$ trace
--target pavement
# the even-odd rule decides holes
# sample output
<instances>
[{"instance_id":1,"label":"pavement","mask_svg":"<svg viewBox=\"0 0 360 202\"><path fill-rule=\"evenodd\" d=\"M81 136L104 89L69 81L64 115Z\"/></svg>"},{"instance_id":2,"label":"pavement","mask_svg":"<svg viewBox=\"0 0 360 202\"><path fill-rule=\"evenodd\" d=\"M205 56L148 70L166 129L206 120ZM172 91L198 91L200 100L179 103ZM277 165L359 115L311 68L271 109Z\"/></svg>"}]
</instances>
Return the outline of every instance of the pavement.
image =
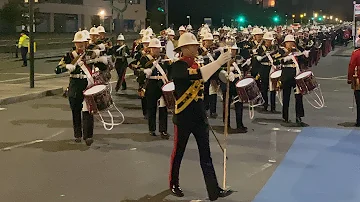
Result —
<instances>
[{"instance_id":1,"label":"pavement","mask_svg":"<svg viewBox=\"0 0 360 202\"><path fill-rule=\"evenodd\" d=\"M125 116L125 123L107 132L97 120L95 128L95 143L90 147L73 143L72 119L67 99L57 95L35 99L13 104L2 105L0 109L0 127L4 132L0 133L0 158L4 161L0 174L0 199L5 202L116 202L206 201L207 196L200 166L196 142L192 136L189 140L180 171L180 182L185 194L184 198L175 198L167 191L168 183L169 160L173 146L173 137L168 140L148 136L147 121L142 118L141 104L136 94L136 85L133 79L128 79L129 89L113 95L114 102ZM256 113L253 120L249 120L247 108L244 112L244 123L249 129L248 134L237 134L231 131L226 141L228 156L226 171L226 185L237 192L226 198L217 201L224 202L248 202L253 201L280 202L359 201L359 181L349 179L349 175L358 180L359 156L360 131L352 127L356 116L353 110L353 96L352 91L346 81L348 57L333 56L332 53L319 63L313 70L321 87L325 102L325 107L319 110L312 108L304 98L305 114L304 121L311 126L302 128L281 124L281 114L268 114ZM223 181L223 155L211 132L210 141L213 161L220 186ZM224 143L222 116L215 119L209 119L210 124L222 143ZM173 135L172 115L168 117L168 132ZM294 101L291 101L290 116L293 121L295 117ZM55 86L61 86L67 78L57 78L60 82ZM231 125L235 126L233 109L231 111ZM113 112L117 121L121 121L118 114ZM222 112L219 98L218 113ZM279 102L276 109L281 110Z\"/></svg>"}]
</instances>

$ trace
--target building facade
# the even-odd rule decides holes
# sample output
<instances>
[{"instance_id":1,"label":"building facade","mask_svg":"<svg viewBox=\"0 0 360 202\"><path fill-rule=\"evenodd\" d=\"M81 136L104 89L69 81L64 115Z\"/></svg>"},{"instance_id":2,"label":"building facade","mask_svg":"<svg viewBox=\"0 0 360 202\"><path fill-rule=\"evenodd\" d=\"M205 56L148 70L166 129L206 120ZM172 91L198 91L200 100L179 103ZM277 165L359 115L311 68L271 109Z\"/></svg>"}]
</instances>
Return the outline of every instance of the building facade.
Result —
<instances>
[{"instance_id":1,"label":"building facade","mask_svg":"<svg viewBox=\"0 0 360 202\"><path fill-rule=\"evenodd\" d=\"M247 2L251 4L255 4L260 5L264 8L271 8L276 6L276 0L244 0Z\"/></svg>"},{"instance_id":2,"label":"building facade","mask_svg":"<svg viewBox=\"0 0 360 202\"><path fill-rule=\"evenodd\" d=\"M110 30L119 30L120 23L118 9L123 9L125 6L125 0L113 0L113 5L111 0L39 0L39 3L36 3L35 8L39 9L37 13L35 13L37 19L39 19L36 26L36 32L55 32L59 33L74 32L80 29L90 29L93 25L97 26L101 23L110 33ZM136 32L145 27L146 14L146 0L127 0L129 3L126 10L123 12L124 26L125 31L132 31ZM7 1L3 0L0 0L0 7Z\"/></svg>"}]
</instances>

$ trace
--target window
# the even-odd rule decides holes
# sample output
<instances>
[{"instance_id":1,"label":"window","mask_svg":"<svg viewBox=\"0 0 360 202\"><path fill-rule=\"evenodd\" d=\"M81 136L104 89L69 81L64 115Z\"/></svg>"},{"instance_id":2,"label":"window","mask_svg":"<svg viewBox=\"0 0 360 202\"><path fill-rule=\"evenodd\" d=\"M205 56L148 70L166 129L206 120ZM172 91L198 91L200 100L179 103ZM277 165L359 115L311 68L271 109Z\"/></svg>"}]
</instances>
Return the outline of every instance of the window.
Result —
<instances>
[{"instance_id":1,"label":"window","mask_svg":"<svg viewBox=\"0 0 360 202\"><path fill-rule=\"evenodd\" d=\"M129 4L140 4L140 0L126 0ZM115 2L125 3L125 0L113 0ZM112 1L110 0L102 0L105 1Z\"/></svg>"},{"instance_id":2,"label":"window","mask_svg":"<svg viewBox=\"0 0 360 202\"><path fill-rule=\"evenodd\" d=\"M53 3L66 4L72 4L79 5L83 5L83 0L42 0L41 2L49 3Z\"/></svg>"}]
</instances>

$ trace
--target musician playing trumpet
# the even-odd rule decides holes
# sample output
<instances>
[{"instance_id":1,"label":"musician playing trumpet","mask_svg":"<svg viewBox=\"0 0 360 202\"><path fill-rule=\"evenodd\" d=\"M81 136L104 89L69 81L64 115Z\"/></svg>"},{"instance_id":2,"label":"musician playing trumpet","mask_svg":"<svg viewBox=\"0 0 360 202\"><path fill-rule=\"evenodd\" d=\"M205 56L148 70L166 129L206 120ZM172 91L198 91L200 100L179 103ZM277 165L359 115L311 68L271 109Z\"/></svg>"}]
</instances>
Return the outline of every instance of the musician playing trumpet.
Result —
<instances>
[{"instance_id":1,"label":"musician playing trumpet","mask_svg":"<svg viewBox=\"0 0 360 202\"><path fill-rule=\"evenodd\" d=\"M351 88L354 90L354 94L356 103L356 109L357 115L355 127L360 127L360 80L359 82L360 76L360 41L359 39L356 43L356 50L354 50L351 56L351 57L348 69L348 84L351 84Z\"/></svg>"},{"instance_id":2,"label":"musician playing trumpet","mask_svg":"<svg viewBox=\"0 0 360 202\"><path fill-rule=\"evenodd\" d=\"M159 39L153 37L149 44L150 53L143 56L140 60L140 70L142 70L139 75L145 75L138 77L146 80L144 81L145 86L145 95L148 119L149 133L152 136L156 136L156 112L158 107L159 111L159 130L160 134L163 139L169 139L169 135L167 132L167 122L168 114L164 99L162 96L163 95L161 87L167 82L167 76L165 71L167 71L167 64L161 65L159 64L161 47L161 43ZM158 106L158 101L160 98L159 105L159 109Z\"/></svg>"},{"instance_id":3,"label":"musician playing trumpet","mask_svg":"<svg viewBox=\"0 0 360 202\"><path fill-rule=\"evenodd\" d=\"M126 90L127 87L125 79L126 70L128 66L128 60L127 60L130 56L130 51L129 49L125 43L125 39L123 35L121 34L120 34L117 39L117 45L115 45L112 49L112 53L115 57L116 58L115 67L116 70L118 75L118 79L115 89L116 92L120 91L119 90L121 86L122 88L122 90Z\"/></svg>"},{"instance_id":4,"label":"musician playing trumpet","mask_svg":"<svg viewBox=\"0 0 360 202\"><path fill-rule=\"evenodd\" d=\"M231 62L232 66L230 68L230 72L228 76L227 71L227 64L224 65L220 73L221 74L226 75L226 76L230 83L229 94L229 107L233 101L235 106L236 128L236 132L239 133L247 133L247 127L244 126L243 121L243 104L241 100L235 100L238 95L236 88L236 83L240 80L245 77L244 71L243 70L242 65L247 66L251 65L250 60L245 61L241 56L237 55L238 49L237 45L235 43L234 45L231 49L232 60ZM223 98L226 98L227 83L222 82L220 85L221 91L222 89ZM223 121L225 124L225 104L226 104L224 99L223 102ZM228 109L228 128L232 128L230 126L230 106ZM235 69L234 63L239 67ZM247 64L243 64L247 62L249 63Z\"/></svg>"},{"instance_id":5,"label":"musician playing trumpet","mask_svg":"<svg viewBox=\"0 0 360 202\"><path fill-rule=\"evenodd\" d=\"M92 73L94 67L91 65L86 65L84 61L85 52L86 46L88 39L83 32L80 31L75 34L73 42L75 43L75 50L66 54L56 68L55 73L58 74L65 72L70 72L70 81L68 91L68 96L70 107L72 111L73 127L74 132L75 142L80 143L82 137L89 147L93 142L93 137L94 121L93 116L87 109L84 99L83 91L88 87L93 84Z\"/></svg>"},{"instance_id":6,"label":"musician playing trumpet","mask_svg":"<svg viewBox=\"0 0 360 202\"><path fill-rule=\"evenodd\" d=\"M297 48L295 39L293 35L286 35L284 42L284 47L279 48L279 52L282 56L278 58L277 62L281 63L282 69L281 81L283 92L283 104L282 115L284 123L289 123L289 107L291 91L295 88L295 102L296 118L296 122L298 126L305 126L306 124L302 122L302 117L304 117L303 97L296 85L295 77L300 73L300 66L298 60L302 57L309 57L309 52L305 50L302 54Z\"/></svg>"},{"instance_id":7,"label":"musician playing trumpet","mask_svg":"<svg viewBox=\"0 0 360 202\"><path fill-rule=\"evenodd\" d=\"M210 118L217 118L218 114L216 112L217 96L217 92L219 88L218 79L218 73L213 75L212 76L205 84L204 91L204 97L205 109L210 111ZM212 34L210 33L205 33L202 40L203 44L201 45L200 46L199 51L199 55L204 56L204 65L206 65L214 61L220 54L220 52L214 53L214 49L218 48L214 46L213 41L214 39Z\"/></svg>"},{"instance_id":8,"label":"musician playing trumpet","mask_svg":"<svg viewBox=\"0 0 360 202\"><path fill-rule=\"evenodd\" d=\"M270 73L273 67L273 55L277 50L279 48L272 44L274 39L272 32L266 32L263 37L264 43L257 50L258 56L256 57L258 62L260 63L258 71L259 71L260 78L261 82L261 88L260 86L262 96L264 100L263 111L267 112L268 110L268 97L270 77ZM271 113L275 113L276 111L276 92L271 89L270 94Z\"/></svg>"}]
</instances>

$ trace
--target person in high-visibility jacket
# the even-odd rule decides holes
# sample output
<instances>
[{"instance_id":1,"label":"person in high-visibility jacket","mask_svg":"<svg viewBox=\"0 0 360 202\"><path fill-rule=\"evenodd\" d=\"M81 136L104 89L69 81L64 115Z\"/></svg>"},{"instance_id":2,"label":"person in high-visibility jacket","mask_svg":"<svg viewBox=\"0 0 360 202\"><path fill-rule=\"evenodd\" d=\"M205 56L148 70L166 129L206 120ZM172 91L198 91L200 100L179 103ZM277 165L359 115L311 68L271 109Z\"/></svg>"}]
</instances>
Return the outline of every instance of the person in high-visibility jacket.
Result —
<instances>
[{"instance_id":1,"label":"person in high-visibility jacket","mask_svg":"<svg viewBox=\"0 0 360 202\"><path fill-rule=\"evenodd\" d=\"M28 66L27 65L27 57L29 42L29 37L27 35L27 31L23 30L20 35L19 41L18 44L18 48L20 49L23 62L23 66L22 67Z\"/></svg>"}]
</instances>

